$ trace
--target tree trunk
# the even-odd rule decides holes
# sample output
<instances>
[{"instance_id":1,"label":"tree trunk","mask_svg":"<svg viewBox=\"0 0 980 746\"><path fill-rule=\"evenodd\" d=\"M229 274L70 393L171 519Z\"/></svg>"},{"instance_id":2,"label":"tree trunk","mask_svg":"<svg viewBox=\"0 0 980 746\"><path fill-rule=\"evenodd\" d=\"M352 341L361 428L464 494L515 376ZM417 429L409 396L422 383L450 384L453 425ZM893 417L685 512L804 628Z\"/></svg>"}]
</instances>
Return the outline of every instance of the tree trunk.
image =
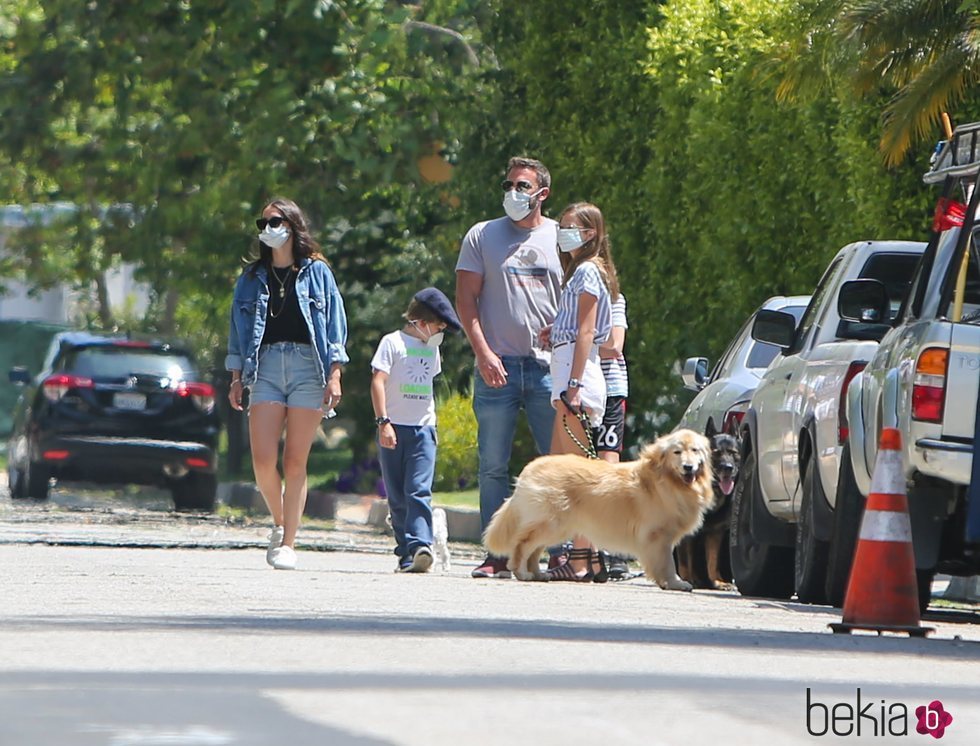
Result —
<instances>
[{"instance_id":1,"label":"tree trunk","mask_svg":"<svg viewBox=\"0 0 980 746\"><path fill-rule=\"evenodd\" d=\"M167 335L174 335L176 324L175 319L177 308L179 301L179 294L177 289L173 287L169 287L165 294L164 314L161 323L161 332Z\"/></svg>"},{"instance_id":2,"label":"tree trunk","mask_svg":"<svg viewBox=\"0 0 980 746\"><path fill-rule=\"evenodd\" d=\"M97 302L97 310L102 328L109 330L115 328L115 321L113 315L104 271L96 271L94 279L96 288Z\"/></svg>"}]
</instances>

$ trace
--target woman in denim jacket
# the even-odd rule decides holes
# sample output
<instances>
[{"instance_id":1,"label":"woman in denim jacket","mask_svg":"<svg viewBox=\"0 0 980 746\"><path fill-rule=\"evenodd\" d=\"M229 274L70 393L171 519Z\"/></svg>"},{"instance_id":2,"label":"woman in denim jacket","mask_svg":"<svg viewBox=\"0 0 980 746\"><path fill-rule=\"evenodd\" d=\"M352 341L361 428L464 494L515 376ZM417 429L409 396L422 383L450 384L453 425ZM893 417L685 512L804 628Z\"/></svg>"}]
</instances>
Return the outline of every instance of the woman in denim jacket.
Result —
<instances>
[{"instance_id":1,"label":"woman in denim jacket","mask_svg":"<svg viewBox=\"0 0 980 746\"><path fill-rule=\"evenodd\" d=\"M276 197L264 209L258 222L259 258L245 267L234 290L226 366L232 376L229 398L232 407L241 411L243 387L249 388L249 427L252 461L256 482L276 523L268 539L267 562L277 569L295 569L294 541L307 496L307 459L321 417L328 416L341 400L341 369L349 360L345 348L347 328L344 304L332 273L308 227L305 215L293 201ZM284 485L277 467L280 439L285 428L283 467Z\"/></svg>"}]
</instances>

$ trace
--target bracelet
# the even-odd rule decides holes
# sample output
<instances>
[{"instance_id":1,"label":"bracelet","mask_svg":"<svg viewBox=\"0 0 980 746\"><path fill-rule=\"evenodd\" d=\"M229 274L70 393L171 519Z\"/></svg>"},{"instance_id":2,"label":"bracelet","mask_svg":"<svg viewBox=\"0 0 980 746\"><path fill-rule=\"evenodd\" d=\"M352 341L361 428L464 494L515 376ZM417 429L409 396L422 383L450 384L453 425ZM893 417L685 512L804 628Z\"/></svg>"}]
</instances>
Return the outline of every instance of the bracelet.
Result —
<instances>
[{"instance_id":1,"label":"bracelet","mask_svg":"<svg viewBox=\"0 0 980 746\"><path fill-rule=\"evenodd\" d=\"M236 378L232 380L230 385L234 385L237 384L241 385L242 383L241 379Z\"/></svg>"}]
</instances>

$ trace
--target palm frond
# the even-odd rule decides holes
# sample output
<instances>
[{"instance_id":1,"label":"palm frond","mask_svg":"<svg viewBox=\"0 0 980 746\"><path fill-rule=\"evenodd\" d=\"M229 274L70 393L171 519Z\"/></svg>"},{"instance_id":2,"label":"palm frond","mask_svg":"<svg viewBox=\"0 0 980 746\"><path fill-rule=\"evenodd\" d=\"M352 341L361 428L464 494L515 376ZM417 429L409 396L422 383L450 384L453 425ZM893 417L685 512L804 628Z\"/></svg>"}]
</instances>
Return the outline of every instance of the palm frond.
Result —
<instances>
[{"instance_id":1,"label":"palm frond","mask_svg":"<svg viewBox=\"0 0 980 746\"><path fill-rule=\"evenodd\" d=\"M972 71L967 63L971 58L970 51L962 46L957 46L925 68L896 95L888 106L883 116L883 134L879 145L887 166L897 166L903 159L914 141L932 136L938 138L942 133L939 124L941 113L947 109L951 101L962 98L968 84L976 79L976 67Z\"/></svg>"}]
</instances>

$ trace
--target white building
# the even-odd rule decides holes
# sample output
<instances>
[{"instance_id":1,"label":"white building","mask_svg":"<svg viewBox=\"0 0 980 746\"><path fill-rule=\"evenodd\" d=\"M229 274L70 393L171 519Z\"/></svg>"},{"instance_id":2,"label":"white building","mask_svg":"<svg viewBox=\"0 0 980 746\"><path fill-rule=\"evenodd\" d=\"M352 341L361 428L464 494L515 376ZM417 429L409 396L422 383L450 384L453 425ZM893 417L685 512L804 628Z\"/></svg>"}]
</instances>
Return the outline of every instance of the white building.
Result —
<instances>
[{"instance_id":1,"label":"white building","mask_svg":"<svg viewBox=\"0 0 980 746\"><path fill-rule=\"evenodd\" d=\"M70 325L79 315L80 304L86 300L68 287L64 286L29 294L30 285L15 278L0 277L0 320L28 320ZM38 205L26 207L19 205L0 206L0 255L16 250L15 232L38 221L47 224L57 217L70 213L75 208L69 203L57 203L50 205ZM134 279L134 270L130 264L120 268L109 270L106 274L106 281L111 307L115 309L127 308L139 315L144 313L148 304L148 287Z\"/></svg>"}]
</instances>

